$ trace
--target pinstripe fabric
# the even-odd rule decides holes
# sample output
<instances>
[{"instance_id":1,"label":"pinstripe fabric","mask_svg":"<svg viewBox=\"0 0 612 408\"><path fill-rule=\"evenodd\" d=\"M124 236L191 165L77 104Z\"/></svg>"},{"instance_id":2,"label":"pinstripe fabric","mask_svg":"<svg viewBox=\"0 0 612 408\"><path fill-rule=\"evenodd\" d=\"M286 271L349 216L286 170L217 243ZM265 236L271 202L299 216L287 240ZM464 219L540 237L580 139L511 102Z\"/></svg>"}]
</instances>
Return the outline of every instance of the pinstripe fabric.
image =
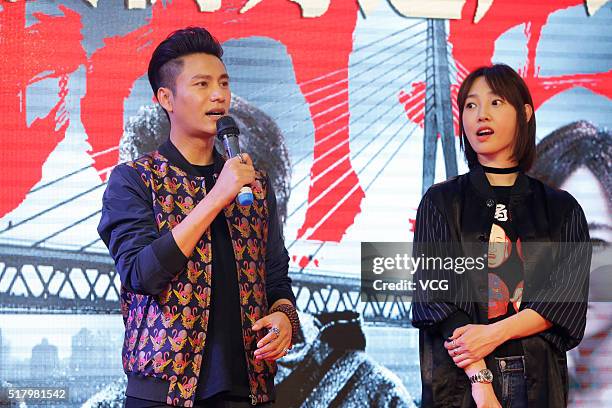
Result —
<instances>
[{"instance_id":1,"label":"pinstripe fabric","mask_svg":"<svg viewBox=\"0 0 612 408\"><path fill-rule=\"evenodd\" d=\"M545 272L551 274L548 279L549 283L546 288L528 294L521 306L521 310L527 308L533 309L546 319L554 324L552 328L539 334L562 351L566 351L578 345L582 338L585 329L588 292L588 282L591 253L591 248L587 221L581 208L575 200L574 205L565 217L555 241L559 242L558 256L553 265ZM459 310L464 311L474 321L476 306L469 294L468 280L452 271L420 268L415 274L415 281L421 279L445 279L449 281L450 292L446 293L422 290L418 284L412 306L412 317L413 325L418 328L431 327L442 322ZM462 256L454 252L451 246L452 236L448 221L426 193L419 206L416 219L413 256Z\"/></svg>"},{"instance_id":2,"label":"pinstripe fabric","mask_svg":"<svg viewBox=\"0 0 612 408\"><path fill-rule=\"evenodd\" d=\"M418 284L412 306L412 320L415 327L422 328L429 327L439 323L457 311L462 310L469 315L473 315L473 304L469 302L468 292L469 288L467 281L453 271L441 269L429 269L419 268L415 274L415 281L431 279L438 280L449 280L449 291L443 293L431 291L424 291ZM413 257L423 256L452 257L457 255L451 245L452 240L448 222L426 194L421 201L417 212L413 252Z\"/></svg>"},{"instance_id":3,"label":"pinstripe fabric","mask_svg":"<svg viewBox=\"0 0 612 408\"><path fill-rule=\"evenodd\" d=\"M587 303L583 300L588 298L589 271L592 252L587 221L581 208L577 203L564 220L560 230L558 258L554 263L554 267L550 269L550 287L531 294L528 301L524 302L523 308L529 308L536 311L547 320L554 324L552 328L540 334L562 351L566 351L578 345L583 336L586 322Z\"/></svg>"},{"instance_id":4,"label":"pinstripe fabric","mask_svg":"<svg viewBox=\"0 0 612 408\"><path fill-rule=\"evenodd\" d=\"M520 173L512 189L509 211L513 216L513 223L521 240L524 258L525 286L520 310L531 308L554 324L544 332L521 339L525 358L525 373L529 406L555 408L567 405L568 387L568 372L565 352L579 344L585 329L591 248L587 222L578 202L567 192L550 188L538 180ZM417 284L412 305L413 325L419 329L419 353L421 373L423 407L455 407L468 408L473 406L469 383L462 369L458 369L442 345L451 328L470 323L487 324L487 284L486 273L465 273L459 276L453 270L420 270L416 271L415 279L448 279L453 290L450 297L438 291L424 290ZM423 256L462 256L479 257L486 249L493 220L496 198L482 168L478 167L465 174L432 186L421 200L416 218L413 257ZM493 354L485 357L487 366L494 366Z\"/></svg>"}]
</instances>

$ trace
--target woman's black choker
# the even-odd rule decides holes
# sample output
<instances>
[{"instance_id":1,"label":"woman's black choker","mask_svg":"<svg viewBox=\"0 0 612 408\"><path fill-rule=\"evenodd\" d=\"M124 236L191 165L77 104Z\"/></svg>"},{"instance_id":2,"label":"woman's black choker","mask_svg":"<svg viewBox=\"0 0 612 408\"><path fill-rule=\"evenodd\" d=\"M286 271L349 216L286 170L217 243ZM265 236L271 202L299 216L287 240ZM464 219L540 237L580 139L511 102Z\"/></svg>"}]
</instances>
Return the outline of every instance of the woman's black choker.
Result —
<instances>
[{"instance_id":1,"label":"woman's black choker","mask_svg":"<svg viewBox=\"0 0 612 408\"><path fill-rule=\"evenodd\" d=\"M515 173L520 171L520 167L516 166L508 168L496 168L492 167L482 166L483 169L485 173L502 174L508 174Z\"/></svg>"}]
</instances>

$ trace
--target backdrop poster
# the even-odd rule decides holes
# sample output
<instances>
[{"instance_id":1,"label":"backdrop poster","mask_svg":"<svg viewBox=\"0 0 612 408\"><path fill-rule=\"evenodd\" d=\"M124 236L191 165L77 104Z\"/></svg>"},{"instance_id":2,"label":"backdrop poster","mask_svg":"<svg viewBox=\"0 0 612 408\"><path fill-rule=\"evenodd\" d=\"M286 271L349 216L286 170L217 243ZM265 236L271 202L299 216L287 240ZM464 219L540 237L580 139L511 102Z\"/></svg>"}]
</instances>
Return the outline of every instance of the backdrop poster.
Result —
<instances>
[{"instance_id":1,"label":"backdrop poster","mask_svg":"<svg viewBox=\"0 0 612 408\"><path fill-rule=\"evenodd\" d=\"M458 86L471 69L501 61L520 71L533 94L538 124L537 140L542 152L536 171L550 183L571 192L584 208L594 240L606 246L612 241L612 128L612 5L606 1L558 0L440 0L427 2L391 0L156 0L68 0L0 1L0 55L2 59L0 157L0 386L67 386L70 406L120 406L123 382L120 357L123 330L118 304L119 278L96 231L107 176L115 165L153 148L166 137L167 125L155 104L145 72L152 49L173 30L189 25L205 26L222 42L233 95L232 111L243 129L243 146L273 177L291 260L290 269L305 325L304 342L282 361L277 381L288 390L297 375L325 347L344 351L316 368L316 376L295 393L292 406L412 406L420 401L417 331L409 325L410 305L393 299L374 305L359 300L360 242L406 242L412 239L416 209L425 187L468 169L458 145L456 95ZM571 406L604 406L612 401L611 303L593 301L590 305L586 337L581 347L571 353ZM609 259L595 253L591 276L592 296L611 293ZM429 128L428 117L452 106L445 128ZM426 140L438 148L430 158L422 159Z\"/></svg>"}]
</instances>

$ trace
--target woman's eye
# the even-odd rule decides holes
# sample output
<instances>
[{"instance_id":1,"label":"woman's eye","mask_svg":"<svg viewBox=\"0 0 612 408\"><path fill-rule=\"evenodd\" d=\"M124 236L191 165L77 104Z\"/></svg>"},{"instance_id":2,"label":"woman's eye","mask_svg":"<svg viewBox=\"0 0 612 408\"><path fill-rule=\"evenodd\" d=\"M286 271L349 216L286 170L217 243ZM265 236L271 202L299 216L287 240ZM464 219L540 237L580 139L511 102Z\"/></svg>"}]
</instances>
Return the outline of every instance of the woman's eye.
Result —
<instances>
[{"instance_id":1,"label":"woman's eye","mask_svg":"<svg viewBox=\"0 0 612 408\"><path fill-rule=\"evenodd\" d=\"M207 82L198 82L197 85L205 87L206 85L207 87Z\"/></svg>"},{"instance_id":2,"label":"woman's eye","mask_svg":"<svg viewBox=\"0 0 612 408\"><path fill-rule=\"evenodd\" d=\"M499 99L494 99L496 100L493 100L492 104L495 106L499 106L503 104L503 100Z\"/></svg>"},{"instance_id":3,"label":"woman's eye","mask_svg":"<svg viewBox=\"0 0 612 408\"><path fill-rule=\"evenodd\" d=\"M475 107L476 106L475 103L471 102L470 102L466 104L465 107L467 109L471 109Z\"/></svg>"}]
</instances>

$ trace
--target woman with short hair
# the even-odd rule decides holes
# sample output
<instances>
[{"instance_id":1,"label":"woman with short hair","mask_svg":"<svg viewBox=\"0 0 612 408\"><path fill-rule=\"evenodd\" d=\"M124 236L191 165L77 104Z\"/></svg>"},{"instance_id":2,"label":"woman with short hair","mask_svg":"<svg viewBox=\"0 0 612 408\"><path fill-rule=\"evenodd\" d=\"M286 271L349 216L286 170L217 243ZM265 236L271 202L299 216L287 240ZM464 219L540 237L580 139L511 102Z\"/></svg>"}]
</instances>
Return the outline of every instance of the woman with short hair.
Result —
<instances>
[{"instance_id":1,"label":"woman with short hair","mask_svg":"<svg viewBox=\"0 0 612 408\"><path fill-rule=\"evenodd\" d=\"M421 407L566 407L568 389L566 352L580 343L585 329L591 251L587 223L579 203L567 192L551 188L540 181L525 174L534 163L536 123L532 99L524 80L508 65L497 64L475 70L466 77L458 93L459 121L461 132L461 145L470 169L468 173L432 186L422 198L417 214L414 242L419 255L486 259L482 268L469 270L462 274L442 268L418 269L415 280L444 279L449 281L449 291L422 290L418 284L413 305L413 326L420 328L420 355L423 390Z\"/></svg>"}]
</instances>

